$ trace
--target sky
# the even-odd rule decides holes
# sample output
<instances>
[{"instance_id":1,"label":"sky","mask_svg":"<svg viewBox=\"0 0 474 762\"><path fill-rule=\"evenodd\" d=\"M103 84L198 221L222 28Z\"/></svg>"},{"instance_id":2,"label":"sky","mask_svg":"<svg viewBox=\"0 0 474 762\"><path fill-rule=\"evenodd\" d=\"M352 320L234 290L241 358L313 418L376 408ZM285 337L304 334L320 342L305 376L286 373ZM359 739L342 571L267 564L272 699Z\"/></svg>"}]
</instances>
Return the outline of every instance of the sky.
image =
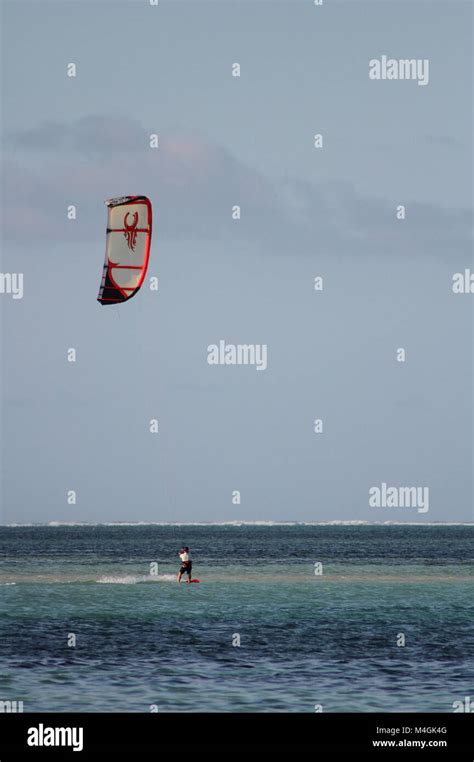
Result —
<instances>
[{"instance_id":1,"label":"sky","mask_svg":"<svg viewBox=\"0 0 474 762\"><path fill-rule=\"evenodd\" d=\"M453 294L452 274L472 268L472 3L400 2L221 1L60 2L3 2L1 6L1 273L23 273L23 299L0 293L2 353L1 389L2 477L0 522L203 521L473 521L473 294ZM138 295L123 305L103 307L96 302L104 258L107 197L144 193L153 201L154 229L148 278ZM369 79L369 61L383 57L429 60L429 83ZM267 345L268 367L209 365L207 347L220 342ZM384 483L393 488L429 488L429 509L369 505L369 490ZM77 219L67 220L67 206L76 206ZM149 277L159 277L159 291L150 290ZM149 148L150 134L159 136L159 148ZM241 219L232 219L232 206L240 205ZM405 205L406 219L397 219L397 206ZM76 363L66 360L69 348L76 349ZM323 135L323 147L314 147L314 134ZM158 434L150 433L151 419L158 419ZM76 77L66 76L70 62L76 65ZM314 432L314 419L323 420L323 431ZM231 76L234 63L240 63L240 77ZM321 292L313 287L317 276L324 280Z\"/></svg>"}]
</instances>

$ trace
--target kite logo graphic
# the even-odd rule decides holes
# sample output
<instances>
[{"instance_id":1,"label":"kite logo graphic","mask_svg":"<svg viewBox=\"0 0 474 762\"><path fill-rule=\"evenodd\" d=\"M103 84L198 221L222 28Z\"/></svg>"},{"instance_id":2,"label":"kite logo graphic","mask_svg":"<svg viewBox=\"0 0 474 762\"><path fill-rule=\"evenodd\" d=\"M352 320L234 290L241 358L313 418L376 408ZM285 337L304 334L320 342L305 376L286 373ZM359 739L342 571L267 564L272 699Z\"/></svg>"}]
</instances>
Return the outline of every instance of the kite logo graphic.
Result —
<instances>
[{"instance_id":1,"label":"kite logo graphic","mask_svg":"<svg viewBox=\"0 0 474 762\"><path fill-rule=\"evenodd\" d=\"M131 225L127 223L127 219L129 215L128 211L124 218L124 236L127 240L128 248L132 251L134 251L136 243L137 235L137 226L139 217L138 212L133 212L133 221Z\"/></svg>"}]
</instances>

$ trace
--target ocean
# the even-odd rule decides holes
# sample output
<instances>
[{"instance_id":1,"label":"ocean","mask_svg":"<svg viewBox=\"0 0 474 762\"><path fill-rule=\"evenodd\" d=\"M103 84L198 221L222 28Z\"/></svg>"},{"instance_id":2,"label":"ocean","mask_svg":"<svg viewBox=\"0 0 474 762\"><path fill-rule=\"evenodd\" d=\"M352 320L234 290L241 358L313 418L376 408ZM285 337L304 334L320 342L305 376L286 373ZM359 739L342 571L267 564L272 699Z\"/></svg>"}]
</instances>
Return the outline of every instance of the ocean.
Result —
<instances>
[{"instance_id":1,"label":"ocean","mask_svg":"<svg viewBox=\"0 0 474 762\"><path fill-rule=\"evenodd\" d=\"M453 703L474 695L474 525L152 525L2 526L0 530L0 701L22 701L25 712L107 711L142 712L317 712L453 712ZM178 551L184 543L190 547L198 584L177 584Z\"/></svg>"}]
</instances>

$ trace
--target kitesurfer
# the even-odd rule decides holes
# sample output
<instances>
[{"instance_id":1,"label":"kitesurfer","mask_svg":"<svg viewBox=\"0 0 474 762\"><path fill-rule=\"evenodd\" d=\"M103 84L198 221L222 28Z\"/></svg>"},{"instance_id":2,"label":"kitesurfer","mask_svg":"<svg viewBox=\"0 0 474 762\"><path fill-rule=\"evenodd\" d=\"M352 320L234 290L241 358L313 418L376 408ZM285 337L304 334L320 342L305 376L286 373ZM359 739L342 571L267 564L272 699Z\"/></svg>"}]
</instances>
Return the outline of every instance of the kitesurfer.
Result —
<instances>
[{"instance_id":1,"label":"kitesurfer","mask_svg":"<svg viewBox=\"0 0 474 762\"><path fill-rule=\"evenodd\" d=\"M184 546L178 554L181 561L181 566L179 570L177 580L179 584L181 582L181 578L183 574L187 574L188 578L188 583L192 582L192 561L190 557L189 551L189 547Z\"/></svg>"}]
</instances>

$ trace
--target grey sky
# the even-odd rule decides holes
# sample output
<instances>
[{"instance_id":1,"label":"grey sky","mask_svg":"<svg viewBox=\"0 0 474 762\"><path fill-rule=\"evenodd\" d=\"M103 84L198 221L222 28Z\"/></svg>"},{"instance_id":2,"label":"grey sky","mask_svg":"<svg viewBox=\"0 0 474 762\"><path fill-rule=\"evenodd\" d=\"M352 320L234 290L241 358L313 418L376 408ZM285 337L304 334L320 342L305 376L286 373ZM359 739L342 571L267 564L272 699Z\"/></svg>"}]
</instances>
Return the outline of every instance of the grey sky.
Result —
<instances>
[{"instance_id":1,"label":"grey sky","mask_svg":"<svg viewBox=\"0 0 474 762\"><path fill-rule=\"evenodd\" d=\"M467 3L326 3L319 9L310 2L161 2L155 9L146 2L2 3L3 272L24 272L24 299L1 295L2 314L3 522L48 521L333 520L472 521L472 295L452 295L451 274L472 266L472 5ZM96 302L105 246L106 197L145 192L154 204L155 222L149 273L160 277L158 294L144 286L136 298L119 307L103 308ZM369 81L367 61L385 54L397 58L429 58L431 82L423 88L415 82ZM206 347L219 341L268 344L268 369L208 366ZM430 487L430 510L368 508L368 488L380 484ZM66 206L77 204L78 221L66 221ZM395 220L396 204L407 204L407 220ZM313 418L324 419L324 435L313 434ZM313 149L313 134L323 132L324 150ZM149 133L160 135L160 149L148 149ZM148 420L159 418L160 434L148 434ZM78 490L77 506L66 505L68 489ZM313 292L314 276L324 276L324 292ZM66 348L76 347L78 362L66 363ZM241 204L242 220L231 220L231 205ZM396 348L406 347L407 363L396 363ZM66 63L78 66L77 79L66 78ZM241 78L231 77L232 62L241 63ZM241 490L241 505L231 504L232 490Z\"/></svg>"}]
</instances>

